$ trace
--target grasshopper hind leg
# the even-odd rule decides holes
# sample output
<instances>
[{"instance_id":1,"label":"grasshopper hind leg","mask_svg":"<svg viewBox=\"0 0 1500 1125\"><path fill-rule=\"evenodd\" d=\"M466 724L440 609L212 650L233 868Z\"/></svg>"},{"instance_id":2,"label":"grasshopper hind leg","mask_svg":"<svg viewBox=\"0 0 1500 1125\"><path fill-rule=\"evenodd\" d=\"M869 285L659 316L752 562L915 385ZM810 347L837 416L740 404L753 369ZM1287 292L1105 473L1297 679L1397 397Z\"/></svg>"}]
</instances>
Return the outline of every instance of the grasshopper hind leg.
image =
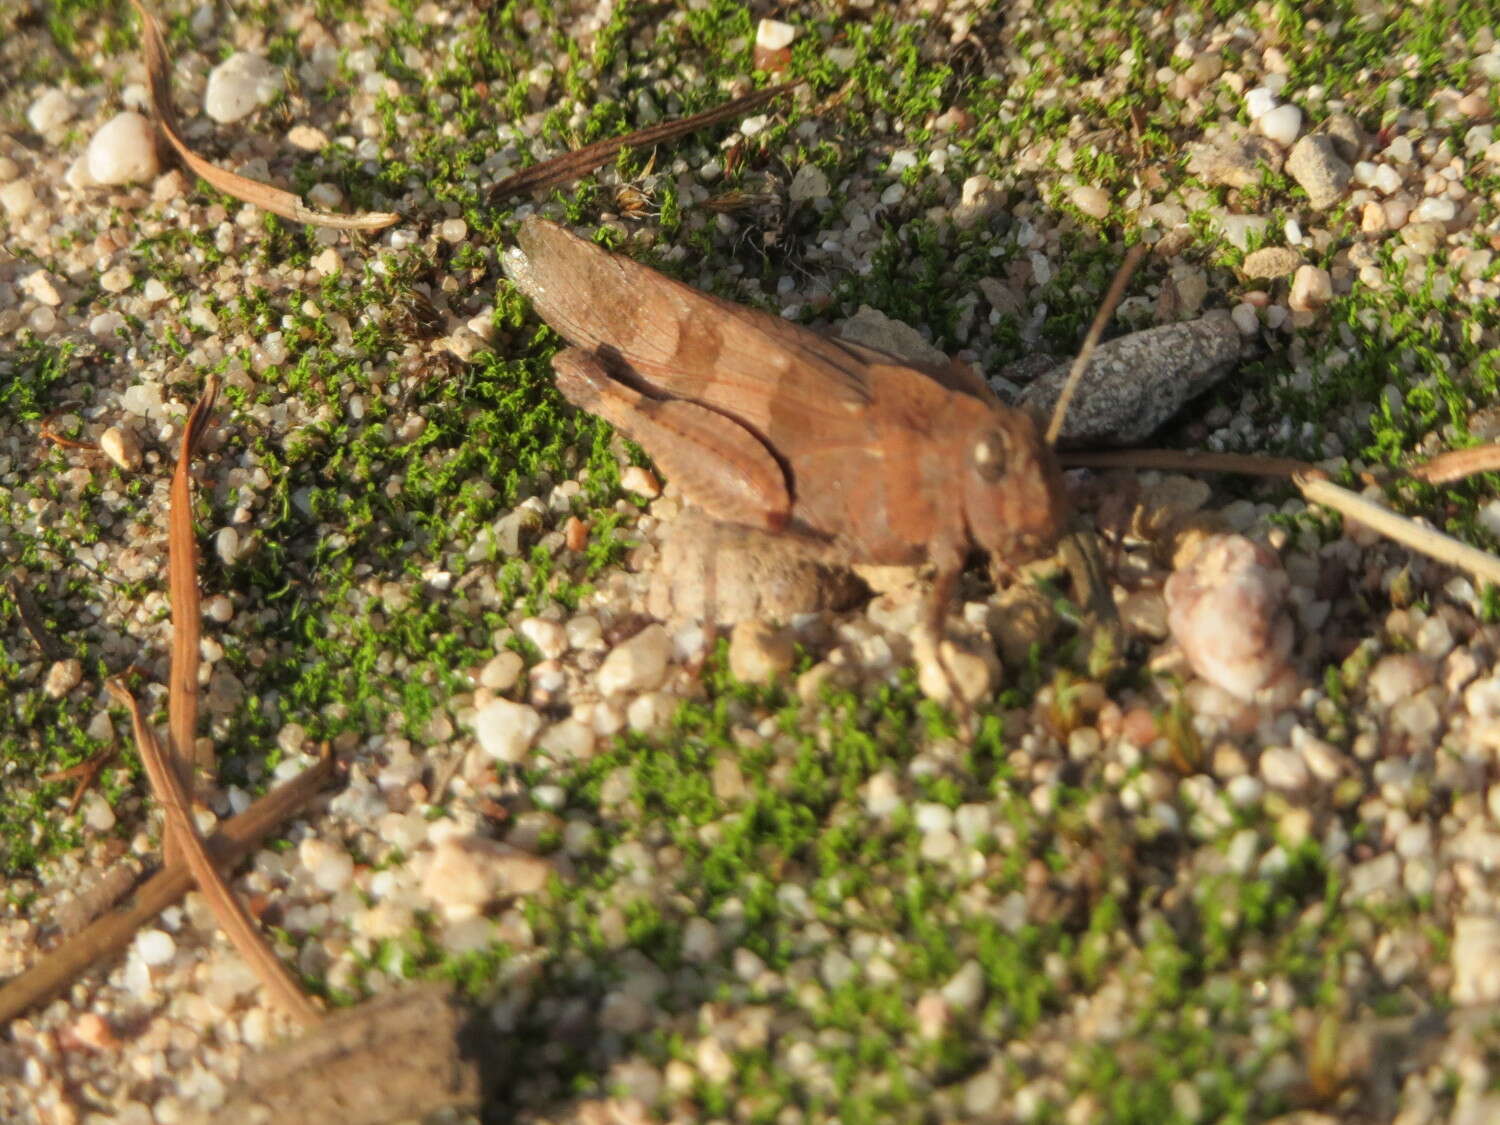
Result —
<instances>
[{"instance_id":1,"label":"grasshopper hind leg","mask_svg":"<svg viewBox=\"0 0 1500 1125\"><path fill-rule=\"evenodd\" d=\"M552 359L559 391L576 407L603 418L643 447L669 478L676 482L688 499L718 520L775 533L787 528L792 505L784 469L761 440L747 428L726 415L687 400L650 398L611 375L597 355L583 349L567 348Z\"/></svg>"}]
</instances>

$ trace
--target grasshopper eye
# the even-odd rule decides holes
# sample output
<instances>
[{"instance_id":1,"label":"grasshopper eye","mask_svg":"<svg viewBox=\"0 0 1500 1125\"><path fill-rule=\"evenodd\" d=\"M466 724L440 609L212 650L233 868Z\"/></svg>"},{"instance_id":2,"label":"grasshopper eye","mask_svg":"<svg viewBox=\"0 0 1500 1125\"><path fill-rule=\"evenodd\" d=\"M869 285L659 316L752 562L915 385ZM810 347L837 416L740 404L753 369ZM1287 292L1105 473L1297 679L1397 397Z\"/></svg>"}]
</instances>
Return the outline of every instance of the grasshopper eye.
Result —
<instances>
[{"instance_id":1,"label":"grasshopper eye","mask_svg":"<svg viewBox=\"0 0 1500 1125\"><path fill-rule=\"evenodd\" d=\"M989 482L997 482L1005 473L1008 450L1008 443L1003 433L995 431L980 437L975 443L972 456L975 468L981 478Z\"/></svg>"}]
</instances>

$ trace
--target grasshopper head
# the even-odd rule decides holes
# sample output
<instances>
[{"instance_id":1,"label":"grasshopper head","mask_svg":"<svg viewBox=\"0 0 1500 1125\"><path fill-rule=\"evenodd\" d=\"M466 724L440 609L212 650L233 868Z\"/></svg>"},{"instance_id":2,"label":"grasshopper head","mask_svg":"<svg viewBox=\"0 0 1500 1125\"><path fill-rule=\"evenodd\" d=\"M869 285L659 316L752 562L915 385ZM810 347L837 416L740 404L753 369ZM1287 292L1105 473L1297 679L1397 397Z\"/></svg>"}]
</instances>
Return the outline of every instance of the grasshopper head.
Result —
<instances>
[{"instance_id":1,"label":"grasshopper head","mask_svg":"<svg viewBox=\"0 0 1500 1125\"><path fill-rule=\"evenodd\" d=\"M973 541L990 555L994 565L1021 564L1048 553L1061 533L1067 514L1067 505L1056 460L1030 413L994 405L963 430L966 436L957 454L962 459L963 505L966 525Z\"/></svg>"}]
</instances>

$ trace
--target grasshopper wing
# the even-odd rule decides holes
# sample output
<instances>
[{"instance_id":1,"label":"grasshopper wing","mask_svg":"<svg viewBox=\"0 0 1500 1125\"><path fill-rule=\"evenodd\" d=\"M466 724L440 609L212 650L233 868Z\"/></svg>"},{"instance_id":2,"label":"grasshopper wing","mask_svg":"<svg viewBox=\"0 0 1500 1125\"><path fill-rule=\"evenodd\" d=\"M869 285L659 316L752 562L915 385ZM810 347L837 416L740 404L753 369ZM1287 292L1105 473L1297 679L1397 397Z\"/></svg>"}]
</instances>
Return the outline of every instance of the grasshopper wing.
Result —
<instances>
[{"instance_id":1,"label":"grasshopper wing","mask_svg":"<svg viewBox=\"0 0 1500 1125\"><path fill-rule=\"evenodd\" d=\"M614 255L543 219L529 218L519 231L520 250L507 253L502 260L507 275L534 302L543 318L573 344L595 352L611 368L658 396L691 400L736 419L762 437L780 429L788 417L838 428L857 418L871 405L873 394L864 377L865 358L817 333L779 318L702 293L623 256Z\"/></svg>"}]
</instances>

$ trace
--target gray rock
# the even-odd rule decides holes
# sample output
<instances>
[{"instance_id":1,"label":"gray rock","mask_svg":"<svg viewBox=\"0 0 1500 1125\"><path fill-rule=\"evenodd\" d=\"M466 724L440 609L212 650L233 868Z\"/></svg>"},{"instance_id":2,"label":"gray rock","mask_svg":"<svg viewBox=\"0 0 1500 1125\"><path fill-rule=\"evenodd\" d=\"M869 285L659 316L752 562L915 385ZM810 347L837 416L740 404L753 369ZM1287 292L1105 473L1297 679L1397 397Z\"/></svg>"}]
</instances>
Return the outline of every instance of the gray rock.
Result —
<instances>
[{"instance_id":1,"label":"gray rock","mask_svg":"<svg viewBox=\"0 0 1500 1125\"><path fill-rule=\"evenodd\" d=\"M1262 135L1231 133L1216 141L1197 146L1190 156L1188 170L1210 183L1239 188L1254 186L1260 182L1263 164L1275 173L1281 170L1284 158L1281 151L1274 142Z\"/></svg>"},{"instance_id":2,"label":"gray rock","mask_svg":"<svg viewBox=\"0 0 1500 1125\"><path fill-rule=\"evenodd\" d=\"M1208 390L1232 370L1245 353L1238 330L1226 315L1211 314L1196 320L1146 329L1100 344L1077 389L1061 432L1060 444L1131 444L1144 440L1193 398ZM1023 390L1021 403L1048 417L1066 380L1071 361L1064 360Z\"/></svg>"},{"instance_id":3,"label":"gray rock","mask_svg":"<svg viewBox=\"0 0 1500 1125\"><path fill-rule=\"evenodd\" d=\"M1286 170L1308 194L1311 205L1318 210L1325 210L1342 199L1352 177L1352 168L1339 154L1334 140L1326 134L1314 134L1302 138L1292 149L1286 163Z\"/></svg>"},{"instance_id":4,"label":"gray rock","mask_svg":"<svg viewBox=\"0 0 1500 1125\"><path fill-rule=\"evenodd\" d=\"M1340 113L1329 117L1318 130L1319 134L1326 135L1331 141L1338 156L1351 165L1364 157L1369 150L1370 140L1356 120L1350 114Z\"/></svg>"},{"instance_id":5,"label":"gray rock","mask_svg":"<svg viewBox=\"0 0 1500 1125\"><path fill-rule=\"evenodd\" d=\"M867 305L861 305L857 312L839 327L838 334L841 339L875 349L915 364L935 366L940 369L949 366L949 357L924 338L916 329Z\"/></svg>"}]
</instances>

